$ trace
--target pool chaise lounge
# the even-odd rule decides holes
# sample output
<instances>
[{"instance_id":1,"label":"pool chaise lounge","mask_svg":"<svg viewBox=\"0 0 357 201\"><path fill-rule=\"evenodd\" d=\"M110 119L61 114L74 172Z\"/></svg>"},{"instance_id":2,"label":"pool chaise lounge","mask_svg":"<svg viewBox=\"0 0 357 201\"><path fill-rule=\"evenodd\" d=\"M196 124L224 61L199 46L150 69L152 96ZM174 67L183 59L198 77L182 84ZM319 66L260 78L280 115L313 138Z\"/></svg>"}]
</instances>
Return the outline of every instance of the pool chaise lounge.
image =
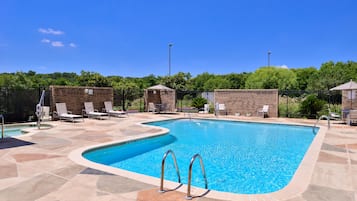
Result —
<instances>
[{"instance_id":1,"label":"pool chaise lounge","mask_svg":"<svg viewBox=\"0 0 357 201\"><path fill-rule=\"evenodd\" d=\"M56 103L56 111L54 112L60 120L68 120L73 122L77 119L81 119L83 122L83 117L82 115L72 114L72 112L67 110L66 103Z\"/></svg>"},{"instance_id":2,"label":"pool chaise lounge","mask_svg":"<svg viewBox=\"0 0 357 201\"><path fill-rule=\"evenodd\" d=\"M125 111L121 111L113 110L112 102L110 101L106 101L104 102L105 110L108 114L110 116L122 117L127 116L127 113Z\"/></svg>"},{"instance_id":3,"label":"pool chaise lounge","mask_svg":"<svg viewBox=\"0 0 357 201\"><path fill-rule=\"evenodd\" d=\"M84 110L85 116L89 117L87 118L91 118L102 119L104 117L108 116L108 113L98 112L98 111L94 109L93 102L85 102L84 104L85 108Z\"/></svg>"}]
</instances>

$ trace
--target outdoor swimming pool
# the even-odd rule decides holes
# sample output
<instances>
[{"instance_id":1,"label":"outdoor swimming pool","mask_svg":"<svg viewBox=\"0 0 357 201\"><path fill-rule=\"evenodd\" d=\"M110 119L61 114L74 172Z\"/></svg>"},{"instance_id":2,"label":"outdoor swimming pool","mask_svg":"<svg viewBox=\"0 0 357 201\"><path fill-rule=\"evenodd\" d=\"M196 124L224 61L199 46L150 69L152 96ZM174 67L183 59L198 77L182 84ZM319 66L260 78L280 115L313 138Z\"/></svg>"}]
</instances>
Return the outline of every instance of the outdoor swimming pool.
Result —
<instances>
[{"instance_id":1,"label":"outdoor swimming pool","mask_svg":"<svg viewBox=\"0 0 357 201\"><path fill-rule=\"evenodd\" d=\"M87 151L82 155L87 159L99 163L159 178L161 171L161 161L164 153L170 149L175 152L181 175L182 183L187 183L188 169L191 157L198 152L202 156L206 171L209 189L220 191L245 194L253 194L274 192L283 188L289 183L315 136L311 127L256 123L247 123L231 121L203 120L196 120L180 119L175 120L155 122L149 124L157 126L168 128L170 133L165 135ZM192 185L204 188L204 182L198 160L193 165ZM177 175L171 157L166 159L165 179L177 182Z\"/></svg>"}]
</instances>

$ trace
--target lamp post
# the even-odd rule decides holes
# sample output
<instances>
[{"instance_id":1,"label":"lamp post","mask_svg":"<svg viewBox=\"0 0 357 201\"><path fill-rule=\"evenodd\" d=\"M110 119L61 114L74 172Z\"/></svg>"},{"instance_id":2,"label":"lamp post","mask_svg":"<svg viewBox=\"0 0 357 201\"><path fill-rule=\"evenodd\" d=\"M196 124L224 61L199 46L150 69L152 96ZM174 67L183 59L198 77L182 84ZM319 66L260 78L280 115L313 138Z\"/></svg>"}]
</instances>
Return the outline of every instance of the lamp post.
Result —
<instances>
[{"instance_id":1,"label":"lamp post","mask_svg":"<svg viewBox=\"0 0 357 201\"><path fill-rule=\"evenodd\" d=\"M268 67L270 67L270 58L271 52L272 51L268 50Z\"/></svg>"},{"instance_id":2,"label":"lamp post","mask_svg":"<svg viewBox=\"0 0 357 201\"><path fill-rule=\"evenodd\" d=\"M171 47L174 45L170 43L169 42L168 47L169 54L168 57L169 67L169 71L168 75L171 76Z\"/></svg>"}]
</instances>

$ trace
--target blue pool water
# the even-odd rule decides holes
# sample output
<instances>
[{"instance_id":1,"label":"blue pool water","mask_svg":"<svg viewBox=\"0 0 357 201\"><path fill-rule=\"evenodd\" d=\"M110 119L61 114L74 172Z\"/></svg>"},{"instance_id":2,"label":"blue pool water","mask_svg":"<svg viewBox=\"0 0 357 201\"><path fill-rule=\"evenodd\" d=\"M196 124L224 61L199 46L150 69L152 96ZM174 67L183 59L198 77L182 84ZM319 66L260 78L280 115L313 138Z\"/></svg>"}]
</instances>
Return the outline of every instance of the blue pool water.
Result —
<instances>
[{"instance_id":1,"label":"blue pool water","mask_svg":"<svg viewBox=\"0 0 357 201\"><path fill-rule=\"evenodd\" d=\"M5 127L4 130L4 137L10 137L22 135L23 133L22 129L30 127L31 126L13 126L9 127ZM0 136L1 134L1 129L0 131Z\"/></svg>"},{"instance_id":2,"label":"blue pool water","mask_svg":"<svg viewBox=\"0 0 357 201\"><path fill-rule=\"evenodd\" d=\"M191 120L182 119L149 123L153 125L168 128L171 132L166 135L93 150L83 153L84 157L95 162L159 178L161 171L161 161L164 153L170 149L174 151L176 156L181 175L182 182L186 184L190 160L193 155L198 153L202 156L206 171L209 189L227 192L247 194L267 193L277 191L287 185L291 179L304 156L314 137L311 127L270 124L249 123L209 120ZM192 185L200 187L205 187L198 161L193 164ZM177 182L177 175L170 155L166 160L165 179Z\"/></svg>"}]
</instances>

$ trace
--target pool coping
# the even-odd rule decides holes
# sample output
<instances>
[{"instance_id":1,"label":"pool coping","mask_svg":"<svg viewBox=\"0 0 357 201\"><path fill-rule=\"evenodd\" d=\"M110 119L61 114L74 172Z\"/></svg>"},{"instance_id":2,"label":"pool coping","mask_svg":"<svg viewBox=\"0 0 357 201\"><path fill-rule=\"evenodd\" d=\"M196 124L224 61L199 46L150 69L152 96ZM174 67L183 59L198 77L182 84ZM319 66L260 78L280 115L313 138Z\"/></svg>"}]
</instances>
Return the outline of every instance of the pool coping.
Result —
<instances>
[{"instance_id":1,"label":"pool coping","mask_svg":"<svg viewBox=\"0 0 357 201\"><path fill-rule=\"evenodd\" d=\"M253 198L266 199L275 199L279 200L284 199L292 199L306 190L310 182L315 164L316 164L327 129L325 126L317 126L319 130L311 143L293 177L285 187L275 192L260 194L240 194L216 191L211 189L207 194L207 189L203 189L195 187L192 187L192 194L200 195L205 194L205 197L209 198L229 200L249 200ZM137 173L117 168L96 163L85 159L82 155L84 152L102 147L138 140L145 138L153 137L163 135L169 132L169 130L165 128L146 124L152 122L180 119L188 119L186 118L179 117L175 118L171 118L160 120L151 120L138 122L134 125L159 129L159 132L142 133L136 136L127 136L123 139L84 147L72 151L68 156L73 162L91 168L132 179L149 184L157 186L160 184L160 179L142 174ZM292 125L314 127L308 124L298 123L266 122L247 120L238 120L226 118L215 119L198 117L193 119L222 120L237 122L245 122L258 123L271 124ZM165 180L164 185L165 188L173 189L180 185L179 183ZM187 185L183 184L180 188L176 189L176 191L186 193Z\"/></svg>"}]
</instances>

